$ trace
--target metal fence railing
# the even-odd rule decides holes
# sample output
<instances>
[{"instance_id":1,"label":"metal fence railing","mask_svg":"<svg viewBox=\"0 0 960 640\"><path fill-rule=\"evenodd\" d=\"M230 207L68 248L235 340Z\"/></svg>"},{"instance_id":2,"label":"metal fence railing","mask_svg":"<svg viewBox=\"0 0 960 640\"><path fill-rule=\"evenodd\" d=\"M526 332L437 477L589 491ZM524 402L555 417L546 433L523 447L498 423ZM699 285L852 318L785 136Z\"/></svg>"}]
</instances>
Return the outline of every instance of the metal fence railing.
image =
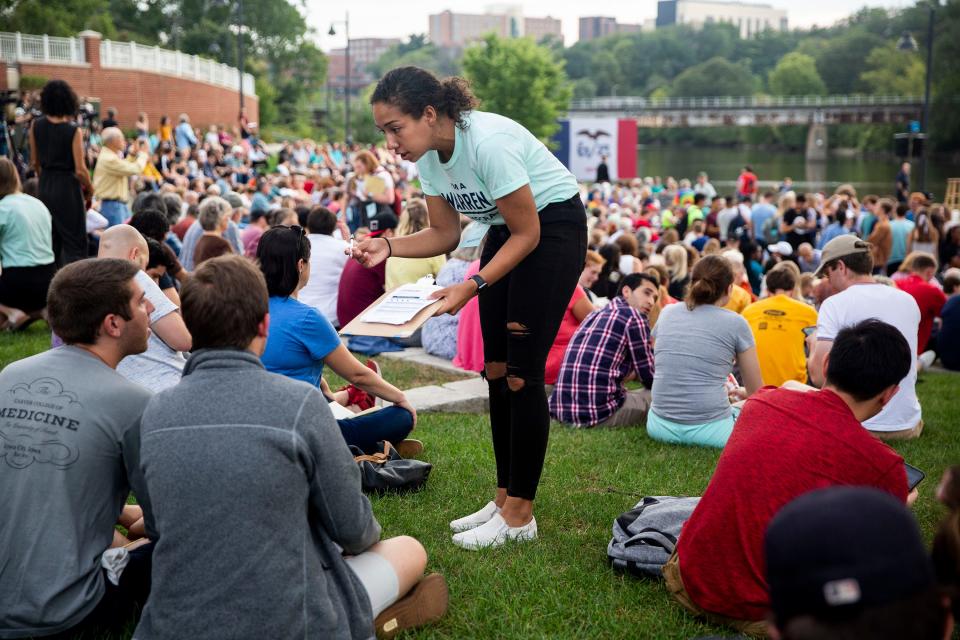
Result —
<instances>
[{"instance_id":1,"label":"metal fence railing","mask_svg":"<svg viewBox=\"0 0 960 640\"><path fill-rule=\"evenodd\" d=\"M8 61L72 63L77 64L86 62L82 40L78 38L69 37L57 37L45 35L31 35L18 33L0 32L0 59Z\"/></svg>"},{"instance_id":2,"label":"metal fence railing","mask_svg":"<svg viewBox=\"0 0 960 640\"><path fill-rule=\"evenodd\" d=\"M237 91L240 86L239 74L236 68L201 57L132 42L118 42L105 40L100 43L101 66L111 68L128 68L149 71L206 82ZM254 79L251 74L243 73L243 91L251 95L255 94Z\"/></svg>"},{"instance_id":3,"label":"metal fence railing","mask_svg":"<svg viewBox=\"0 0 960 640\"><path fill-rule=\"evenodd\" d=\"M740 109L763 108L807 108L860 107L918 105L923 103L922 97L910 96L836 95L830 96L746 96L679 98L650 98L627 96L598 97L571 100L570 111L584 111L599 110L612 111L694 109Z\"/></svg>"},{"instance_id":4,"label":"metal fence railing","mask_svg":"<svg viewBox=\"0 0 960 640\"><path fill-rule=\"evenodd\" d=\"M106 68L121 68L148 71L205 82L238 91L240 85L240 75L236 68L197 56L132 42L118 42L103 39L100 44L100 65ZM0 32L0 60L11 62L21 62L82 64L87 62L82 38ZM250 95L255 94L254 79L251 74L243 73L243 91Z\"/></svg>"}]
</instances>

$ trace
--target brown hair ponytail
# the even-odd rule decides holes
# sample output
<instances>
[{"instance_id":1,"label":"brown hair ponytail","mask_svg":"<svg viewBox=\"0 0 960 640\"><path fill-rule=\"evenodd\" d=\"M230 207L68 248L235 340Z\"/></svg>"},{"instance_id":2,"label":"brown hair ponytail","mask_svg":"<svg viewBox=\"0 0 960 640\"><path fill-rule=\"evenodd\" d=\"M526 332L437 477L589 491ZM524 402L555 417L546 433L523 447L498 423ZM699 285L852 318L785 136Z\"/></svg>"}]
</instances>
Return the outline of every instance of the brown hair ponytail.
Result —
<instances>
[{"instance_id":1,"label":"brown hair ponytail","mask_svg":"<svg viewBox=\"0 0 960 640\"><path fill-rule=\"evenodd\" d=\"M704 257L697 262L692 271L691 282L685 300L688 309L693 310L696 306L714 304L724 296L734 279L733 270L728 260L718 255L710 255Z\"/></svg>"}]
</instances>

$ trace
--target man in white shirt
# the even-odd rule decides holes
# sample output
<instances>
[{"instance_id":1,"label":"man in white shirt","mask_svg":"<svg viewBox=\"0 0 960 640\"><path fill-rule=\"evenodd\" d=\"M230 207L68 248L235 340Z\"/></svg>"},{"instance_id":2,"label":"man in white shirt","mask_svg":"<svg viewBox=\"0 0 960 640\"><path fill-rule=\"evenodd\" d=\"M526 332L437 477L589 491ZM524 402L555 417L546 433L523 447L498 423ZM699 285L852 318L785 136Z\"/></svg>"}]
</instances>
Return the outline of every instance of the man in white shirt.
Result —
<instances>
[{"instance_id":1,"label":"man in white shirt","mask_svg":"<svg viewBox=\"0 0 960 640\"><path fill-rule=\"evenodd\" d=\"M334 326L338 326L336 309L337 305L339 281L347 258L345 251L348 245L341 237L341 233L337 228L337 216L324 207L318 206L312 209L308 216L307 225L311 247L311 268L309 281L298 294L298 299L305 304L312 306L325 316Z\"/></svg>"},{"instance_id":2,"label":"man in white shirt","mask_svg":"<svg viewBox=\"0 0 960 640\"><path fill-rule=\"evenodd\" d=\"M117 225L105 231L101 237L98 258L117 258L132 261L140 269L134 279L144 291L147 300L151 303L150 322L151 330L145 352L125 357L118 364L117 371L123 376L155 393L179 383L186 360L180 352L191 350L192 338L175 304L166 296L153 279L143 270L148 262L148 248L146 240L136 229L128 225Z\"/></svg>"},{"instance_id":3,"label":"man in white shirt","mask_svg":"<svg viewBox=\"0 0 960 640\"><path fill-rule=\"evenodd\" d=\"M821 386L824 379L824 358L828 354L839 331L867 319L875 318L894 326L903 334L909 345L913 360L909 373L900 383L898 391L880 413L863 423L864 427L883 439L909 439L919 437L923 427L921 409L915 390L917 375L916 359L920 314L919 306L911 295L894 287L877 283L872 276L873 262L870 250L870 244L852 235L843 235L832 240L823 248L820 266L814 275L827 278L833 290L838 292L825 300L819 311L815 346L808 361L810 379L815 386ZM874 366L877 370L886 366L885 362L875 362Z\"/></svg>"}]
</instances>

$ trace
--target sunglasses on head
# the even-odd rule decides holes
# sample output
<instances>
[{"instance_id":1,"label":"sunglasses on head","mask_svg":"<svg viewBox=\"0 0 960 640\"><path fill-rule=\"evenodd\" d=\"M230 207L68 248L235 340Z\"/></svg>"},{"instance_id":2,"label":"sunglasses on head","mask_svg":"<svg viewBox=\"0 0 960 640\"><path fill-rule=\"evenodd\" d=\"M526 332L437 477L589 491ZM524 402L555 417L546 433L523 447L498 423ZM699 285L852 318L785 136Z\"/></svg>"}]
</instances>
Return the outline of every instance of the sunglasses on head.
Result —
<instances>
[{"instance_id":1,"label":"sunglasses on head","mask_svg":"<svg viewBox=\"0 0 960 640\"><path fill-rule=\"evenodd\" d=\"M292 231L300 237L307 235L306 230L302 227L298 225L290 225L283 227Z\"/></svg>"}]
</instances>

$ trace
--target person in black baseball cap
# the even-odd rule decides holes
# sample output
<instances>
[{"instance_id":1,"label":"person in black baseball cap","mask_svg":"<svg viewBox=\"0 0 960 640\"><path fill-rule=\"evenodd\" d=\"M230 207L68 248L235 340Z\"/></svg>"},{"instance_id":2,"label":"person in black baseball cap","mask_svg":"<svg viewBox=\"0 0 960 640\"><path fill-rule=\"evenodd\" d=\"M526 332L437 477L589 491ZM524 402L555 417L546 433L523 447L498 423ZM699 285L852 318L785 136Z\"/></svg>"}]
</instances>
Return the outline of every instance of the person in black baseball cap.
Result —
<instances>
[{"instance_id":1,"label":"person in black baseball cap","mask_svg":"<svg viewBox=\"0 0 960 640\"><path fill-rule=\"evenodd\" d=\"M890 494L875 488L840 486L808 492L789 503L772 520L765 535L765 551L771 608L768 634L776 640L902 639L933 640L951 637L953 622L948 599L941 592L935 580L934 569L911 511Z\"/></svg>"}]
</instances>

